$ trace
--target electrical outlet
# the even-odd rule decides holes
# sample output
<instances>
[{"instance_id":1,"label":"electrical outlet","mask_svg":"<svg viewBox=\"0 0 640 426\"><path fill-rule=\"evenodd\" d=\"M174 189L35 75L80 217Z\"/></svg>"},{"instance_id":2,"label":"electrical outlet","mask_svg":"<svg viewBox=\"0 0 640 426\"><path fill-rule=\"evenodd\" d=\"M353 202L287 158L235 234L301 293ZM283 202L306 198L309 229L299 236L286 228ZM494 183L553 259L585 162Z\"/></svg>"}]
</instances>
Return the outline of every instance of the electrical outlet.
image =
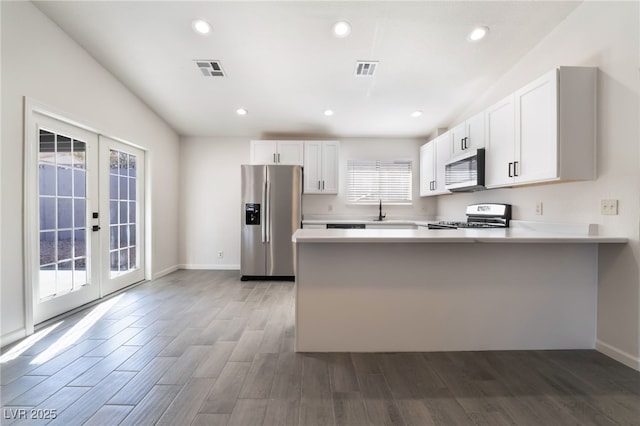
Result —
<instances>
[{"instance_id":1,"label":"electrical outlet","mask_svg":"<svg viewBox=\"0 0 640 426\"><path fill-rule=\"evenodd\" d=\"M605 199L601 200L601 214L604 215L617 215L618 213L618 200L614 199Z\"/></svg>"},{"instance_id":2,"label":"electrical outlet","mask_svg":"<svg viewBox=\"0 0 640 426\"><path fill-rule=\"evenodd\" d=\"M543 213L543 203L542 201L538 201L536 204L536 215L542 215Z\"/></svg>"},{"instance_id":3,"label":"electrical outlet","mask_svg":"<svg viewBox=\"0 0 640 426\"><path fill-rule=\"evenodd\" d=\"M218 258L222 259L224 254L223 251L218 251Z\"/></svg>"}]
</instances>

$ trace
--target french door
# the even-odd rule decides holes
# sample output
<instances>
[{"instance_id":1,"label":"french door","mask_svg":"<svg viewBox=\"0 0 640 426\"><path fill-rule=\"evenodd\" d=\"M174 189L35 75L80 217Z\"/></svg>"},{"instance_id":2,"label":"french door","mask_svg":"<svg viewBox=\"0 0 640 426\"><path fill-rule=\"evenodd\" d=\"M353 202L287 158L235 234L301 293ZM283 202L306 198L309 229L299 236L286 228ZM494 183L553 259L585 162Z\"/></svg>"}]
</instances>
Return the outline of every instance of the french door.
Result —
<instances>
[{"instance_id":1,"label":"french door","mask_svg":"<svg viewBox=\"0 0 640 426\"><path fill-rule=\"evenodd\" d=\"M31 240L31 287L33 299L33 322L36 324L92 301L144 279L144 152L106 137L40 113L33 112L29 124L33 130L30 143L37 147L37 154L26 161L37 161L35 181L35 202L30 204L37 213L29 215L32 232L27 232Z\"/></svg>"},{"instance_id":2,"label":"french door","mask_svg":"<svg viewBox=\"0 0 640 426\"><path fill-rule=\"evenodd\" d=\"M99 139L100 149L100 214L102 226L101 251L102 268L101 279L103 294L108 294L144 279L144 266L145 242L143 237L144 225L144 189L145 163L144 151L100 135Z\"/></svg>"}]
</instances>

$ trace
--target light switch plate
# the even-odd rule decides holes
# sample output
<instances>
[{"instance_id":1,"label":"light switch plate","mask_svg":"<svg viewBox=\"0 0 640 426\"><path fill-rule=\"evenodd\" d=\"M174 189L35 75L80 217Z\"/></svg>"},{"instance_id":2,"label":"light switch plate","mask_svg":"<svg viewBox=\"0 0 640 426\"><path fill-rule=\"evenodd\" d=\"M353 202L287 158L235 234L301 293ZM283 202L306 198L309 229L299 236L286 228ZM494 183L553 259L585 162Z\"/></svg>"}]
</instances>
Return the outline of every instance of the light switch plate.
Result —
<instances>
[{"instance_id":1,"label":"light switch plate","mask_svg":"<svg viewBox=\"0 0 640 426\"><path fill-rule=\"evenodd\" d=\"M604 215L617 215L618 213L618 200L614 199L605 199L601 200L601 214Z\"/></svg>"}]
</instances>

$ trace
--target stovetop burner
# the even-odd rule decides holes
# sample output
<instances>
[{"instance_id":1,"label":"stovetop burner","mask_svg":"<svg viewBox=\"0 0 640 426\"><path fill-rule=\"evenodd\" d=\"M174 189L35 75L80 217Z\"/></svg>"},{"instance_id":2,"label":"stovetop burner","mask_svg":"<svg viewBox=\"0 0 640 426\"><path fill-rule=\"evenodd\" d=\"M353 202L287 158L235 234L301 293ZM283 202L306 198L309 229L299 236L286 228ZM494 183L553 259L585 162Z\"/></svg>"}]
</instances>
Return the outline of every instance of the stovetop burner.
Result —
<instances>
[{"instance_id":1,"label":"stovetop burner","mask_svg":"<svg viewBox=\"0 0 640 426\"><path fill-rule=\"evenodd\" d=\"M457 221L441 221L436 223L428 224L428 229L446 229L469 228L479 229L500 228L508 228L511 217L511 205L507 204L476 204L468 206L466 210L467 222Z\"/></svg>"}]
</instances>

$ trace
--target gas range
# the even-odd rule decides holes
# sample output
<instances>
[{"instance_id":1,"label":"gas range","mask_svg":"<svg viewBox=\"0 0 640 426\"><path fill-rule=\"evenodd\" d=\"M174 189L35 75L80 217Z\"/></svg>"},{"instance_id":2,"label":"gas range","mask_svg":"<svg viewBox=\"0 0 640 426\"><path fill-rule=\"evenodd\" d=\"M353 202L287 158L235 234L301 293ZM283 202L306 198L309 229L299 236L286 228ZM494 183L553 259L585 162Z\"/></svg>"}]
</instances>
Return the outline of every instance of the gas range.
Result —
<instances>
[{"instance_id":1,"label":"gas range","mask_svg":"<svg viewBox=\"0 0 640 426\"><path fill-rule=\"evenodd\" d=\"M489 204L475 204L467 206L466 212L467 222L457 221L442 221L435 223L428 224L428 229L451 229L464 228L483 229L508 228L511 217L511 204L506 204L487 203Z\"/></svg>"}]
</instances>

